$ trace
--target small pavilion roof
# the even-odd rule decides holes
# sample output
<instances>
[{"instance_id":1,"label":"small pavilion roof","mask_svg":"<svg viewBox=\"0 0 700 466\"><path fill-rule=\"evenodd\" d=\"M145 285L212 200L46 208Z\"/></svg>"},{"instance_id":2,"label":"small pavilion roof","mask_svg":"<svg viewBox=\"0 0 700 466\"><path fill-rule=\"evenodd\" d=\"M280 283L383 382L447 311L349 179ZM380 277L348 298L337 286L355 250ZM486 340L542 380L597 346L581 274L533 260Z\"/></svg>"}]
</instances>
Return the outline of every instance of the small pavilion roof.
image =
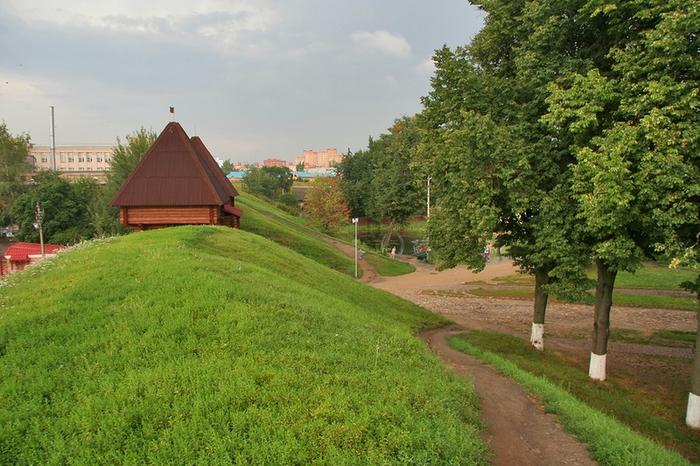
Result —
<instances>
[{"instance_id":1,"label":"small pavilion roof","mask_svg":"<svg viewBox=\"0 0 700 466\"><path fill-rule=\"evenodd\" d=\"M112 200L112 206L189 206L222 205L230 203L232 197L238 194L229 182L199 137L189 138L179 123L169 122L157 139L134 169Z\"/></svg>"}]
</instances>

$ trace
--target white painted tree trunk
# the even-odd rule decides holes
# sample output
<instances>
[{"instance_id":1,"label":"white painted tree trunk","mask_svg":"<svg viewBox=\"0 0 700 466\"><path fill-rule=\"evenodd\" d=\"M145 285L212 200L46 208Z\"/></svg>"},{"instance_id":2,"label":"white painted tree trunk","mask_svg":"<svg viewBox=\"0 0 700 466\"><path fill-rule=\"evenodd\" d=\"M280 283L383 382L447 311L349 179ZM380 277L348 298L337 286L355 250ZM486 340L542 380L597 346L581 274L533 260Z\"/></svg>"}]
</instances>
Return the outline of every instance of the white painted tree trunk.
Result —
<instances>
[{"instance_id":1,"label":"white painted tree trunk","mask_svg":"<svg viewBox=\"0 0 700 466\"><path fill-rule=\"evenodd\" d=\"M544 342L544 324L533 323L532 324L531 337L530 341L533 346L537 349L541 351L543 350Z\"/></svg>"},{"instance_id":2,"label":"white painted tree trunk","mask_svg":"<svg viewBox=\"0 0 700 466\"><path fill-rule=\"evenodd\" d=\"M686 424L690 427L694 429L700 429L700 396L693 394L691 391L689 394L687 407L686 418Z\"/></svg>"},{"instance_id":3,"label":"white painted tree trunk","mask_svg":"<svg viewBox=\"0 0 700 466\"><path fill-rule=\"evenodd\" d=\"M606 378L606 358L607 354L599 355L592 353L591 354L589 369L589 377L594 380L600 381L604 381Z\"/></svg>"}]
</instances>

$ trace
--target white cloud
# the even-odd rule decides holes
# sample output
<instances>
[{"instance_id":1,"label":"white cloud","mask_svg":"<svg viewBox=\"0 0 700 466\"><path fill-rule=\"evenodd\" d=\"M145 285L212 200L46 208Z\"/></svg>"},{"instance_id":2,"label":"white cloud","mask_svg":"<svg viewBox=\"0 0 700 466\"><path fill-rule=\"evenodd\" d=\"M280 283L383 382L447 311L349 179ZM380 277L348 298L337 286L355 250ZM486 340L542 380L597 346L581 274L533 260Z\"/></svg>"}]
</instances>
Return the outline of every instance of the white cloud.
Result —
<instances>
[{"instance_id":1,"label":"white cloud","mask_svg":"<svg viewBox=\"0 0 700 466\"><path fill-rule=\"evenodd\" d=\"M380 30L375 32L360 31L352 33L351 37L354 42L364 47L399 57L408 57L411 53L411 47L407 40L402 36L398 34L393 34L386 31Z\"/></svg>"},{"instance_id":2,"label":"white cloud","mask_svg":"<svg viewBox=\"0 0 700 466\"><path fill-rule=\"evenodd\" d=\"M278 12L254 0L212 0L204 1L164 0L151 0L147 2L140 0L124 0L117 2L96 2L92 0L74 0L70 2L64 2L57 8L52 0L10 0L8 11L28 23L46 23L73 29L88 29L127 34L139 34L166 41L189 43L199 40L220 48L244 46L241 42L241 35L245 33L267 32L280 21Z\"/></svg>"}]
</instances>

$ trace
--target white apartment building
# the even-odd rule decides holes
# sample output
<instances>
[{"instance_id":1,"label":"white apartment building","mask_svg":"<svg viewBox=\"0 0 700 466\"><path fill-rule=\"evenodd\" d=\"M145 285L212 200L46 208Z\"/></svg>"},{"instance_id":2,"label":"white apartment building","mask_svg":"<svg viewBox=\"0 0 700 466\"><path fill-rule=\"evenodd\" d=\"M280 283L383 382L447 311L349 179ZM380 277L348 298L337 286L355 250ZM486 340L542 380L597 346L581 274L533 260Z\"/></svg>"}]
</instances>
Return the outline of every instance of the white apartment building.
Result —
<instances>
[{"instance_id":1,"label":"white apartment building","mask_svg":"<svg viewBox=\"0 0 700 466\"><path fill-rule=\"evenodd\" d=\"M56 154L56 169L59 173L80 172L102 172L109 171L113 148L109 146L57 146L55 150ZM35 146L30 149L29 154L34 160L35 169L51 169L51 150L49 146Z\"/></svg>"}]
</instances>

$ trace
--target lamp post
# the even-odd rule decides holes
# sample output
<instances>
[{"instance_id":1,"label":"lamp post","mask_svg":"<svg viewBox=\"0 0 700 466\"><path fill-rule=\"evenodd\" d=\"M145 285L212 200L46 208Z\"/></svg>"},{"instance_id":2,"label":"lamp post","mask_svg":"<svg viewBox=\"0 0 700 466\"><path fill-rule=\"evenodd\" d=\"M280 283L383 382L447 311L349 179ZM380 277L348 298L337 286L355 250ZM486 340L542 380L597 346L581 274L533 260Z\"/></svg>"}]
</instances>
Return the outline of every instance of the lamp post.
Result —
<instances>
[{"instance_id":1,"label":"lamp post","mask_svg":"<svg viewBox=\"0 0 700 466\"><path fill-rule=\"evenodd\" d=\"M39 231L40 243L41 253L42 259L45 258L45 248L43 236L43 228L42 224L43 218L44 213L38 200L35 207L35 213L36 227Z\"/></svg>"},{"instance_id":2,"label":"lamp post","mask_svg":"<svg viewBox=\"0 0 700 466\"><path fill-rule=\"evenodd\" d=\"M428 220L430 216L430 184L432 177L433 176L428 176L427 179L427 216Z\"/></svg>"},{"instance_id":3,"label":"lamp post","mask_svg":"<svg viewBox=\"0 0 700 466\"><path fill-rule=\"evenodd\" d=\"M352 222L354 225L354 261L355 273L354 275L356 279L358 276L358 226L359 218L352 218Z\"/></svg>"}]
</instances>

